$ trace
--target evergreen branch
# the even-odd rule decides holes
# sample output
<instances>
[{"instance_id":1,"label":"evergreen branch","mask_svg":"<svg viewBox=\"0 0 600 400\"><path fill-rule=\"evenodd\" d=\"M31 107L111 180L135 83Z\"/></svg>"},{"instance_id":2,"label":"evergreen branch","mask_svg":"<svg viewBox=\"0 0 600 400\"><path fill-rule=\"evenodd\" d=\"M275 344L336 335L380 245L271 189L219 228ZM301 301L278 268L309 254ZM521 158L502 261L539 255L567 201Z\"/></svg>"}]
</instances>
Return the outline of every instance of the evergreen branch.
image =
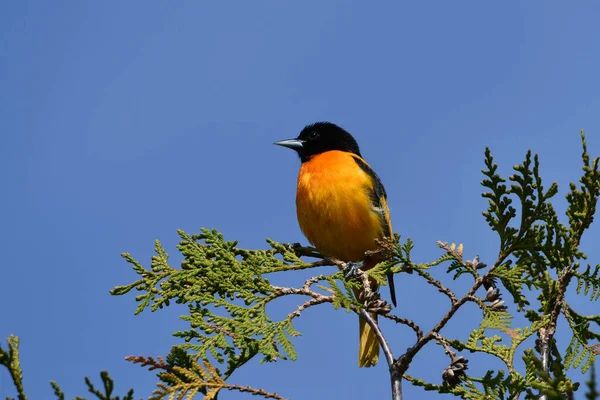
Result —
<instances>
[{"instance_id":1,"label":"evergreen branch","mask_svg":"<svg viewBox=\"0 0 600 400\"><path fill-rule=\"evenodd\" d=\"M571 398L578 386L565 373L572 365L586 373L600 353L600 334L594 328L600 327L600 315L580 315L567 302L567 290L573 277L577 282L576 291L595 301L600 298L600 266L580 270L580 262L587 257L579 248L583 234L591 226L600 194L599 158L590 161L583 132L583 173L579 185L571 184L567 209L568 225L561 223L549 200L559 190L555 182L545 191L539 172L539 158L528 151L523 163L513 167L515 173L506 180L499 176L490 151L486 150L484 180L489 207L483 214L489 225L501 237L497 261L489 268L476 257L465 261L463 244L436 242L446 253L430 263L414 263L411 258L413 243L410 238L402 245L398 235L378 242L379 249L365 253L365 261L380 261L368 271L358 270L353 279L346 280L342 271L346 262L328 258L312 247L268 241L270 248L266 250L239 249L236 241L226 241L220 233L204 229L198 236L178 231L181 240L177 248L185 256L180 269L171 268L167 254L158 240L148 269L126 253L122 255L140 277L135 282L114 288L111 294L121 295L136 289L137 314L149 307L153 312L174 303L187 305L190 314L180 317L189 322L189 329L173 334L186 342L174 347L166 358L128 356L127 360L158 372L159 380L152 399L190 399L200 393L207 400L214 400L222 389L281 400L282 396L260 389L226 382L235 371L260 354L265 362L297 358L292 339L299 334L292 324L307 309L325 303L354 312L366 321L376 336L388 363L394 400L402 400L402 378L416 386L469 399L518 399L523 393L528 400L539 396L543 399ZM425 333L414 321L390 314L391 306L380 298L375 286L384 284L387 273L414 272L450 300L450 305L440 320ZM411 363L421 349L433 340L450 357L450 365L442 372L442 384L426 382L406 374ZM474 302L484 312L480 323L465 342L444 337L441 332L466 302ZM411 328L416 336L415 343L396 359L376 319L377 315ZM466 376L468 361L456 353L463 350L489 354L501 360L507 367L497 371L489 371L482 377ZM336 266L336 272L309 277L299 287L273 286L267 278L278 272L304 270L329 266ZM21 400L25 400L18 351L18 338L9 336L7 351L0 346L0 363L8 368ZM430 274L429 270L446 262L450 264L446 272L455 279L464 274L473 276L473 284L462 297ZM308 296L282 320L272 320L266 310L269 304L285 296ZM107 372L101 372L102 387L95 387L89 378L84 378L89 391L99 400L113 400L114 383ZM519 312L523 312L530 325L514 329L498 283L511 294ZM574 335L562 359L554 337L562 313ZM514 367L517 350L529 338L537 334L536 347L523 350L524 376ZM510 338L510 344L503 344L501 336L490 334L488 330L499 330ZM55 382L51 382L56 398L64 400L65 395ZM539 308L531 309L531 291L538 293ZM520 202L520 216L512 205L513 198ZM590 383L590 392L596 397L595 383ZM224 365L222 372L208 360ZM317 260L307 264L301 257L310 257ZM123 400L133 400L131 389Z\"/></svg>"},{"instance_id":2,"label":"evergreen branch","mask_svg":"<svg viewBox=\"0 0 600 400\"><path fill-rule=\"evenodd\" d=\"M7 368L17 392L18 400L27 400L23 385L23 373L20 365L19 350L19 337L12 335L10 335L7 340L8 344L8 349L6 350L0 346L0 364L5 366Z\"/></svg>"},{"instance_id":3,"label":"evergreen branch","mask_svg":"<svg viewBox=\"0 0 600 400\"><path fill-rule=\"evenodd\" d=\"M589 296L591 301L597 301L600 297L600 264L596 265L592 272L592 266L588 264L586 270L582 272L573 269L572 276L577 279L577 285L576 290L577 294L583 293L584 295Z\"/></svg>"},{"instance_id":4,"label":"evergreen branch","mask_svg":"<svg viewBox=\"0 0 600 400\"><path fill-rule=\"evenodd\" d=\"M586 381L587 386L588 390L585 395L586 400L595 400L599 398L600 396L600 392L597 388L597 380L595 366L596 365L592 364L590 372L590 377L588 381Z\"/></svg>"},{"instance_id":5,"label":"evergreen branch","mask_svg":"<svg viewBox=\"0 0 600 400\"><path fill-rule=\"evenodd\" d=\"M453 386L445 382L441 385L433 384L407 374L403 374L403 379L409 382L414 386L421 387L426 391L435 391L441 394L452 394L463 399L478 400L494 400L497 398L485 393L480 390L471 382L476 380L468 376L464 377L467 387L459 386L460 385Z\"/></svg>"},{"instance_id":6,"label":"evergreen branch","mask_svg":"<svg viewBox=\"0 0 600 400\"><path fill-rule=\"evenodd\" d=\"M19 337L11 335L8 338L8 349L5 349L0 346L0 365L4 365L8 370L17 391L17 398L20 400L27 400L25 393L23 383L23 373L20 365L19 348ZM101 375L104 393L95 388L88 377L84 378L89 391L93 394L100 400L119 400L121 397L111 397L114 387L114 383L107 372L103 371ZM55 395L58 400L65 400L65 395L59 386L56 382L52 381L50 383ZM128 393L123 398L123 400L133 400L133 389L130 389ZM83 399L80 397L75 397L76 400Z\"/></svg>"},{"instance_id":7,"label":"evergreen branch","mask_svg":"<svg viewBox=\"0 0 600 400\"><path fill-rule=\"evenodd\" d=\"M290 271L296 271L317 268L325 266L333 266L337 265L337 260L332 259L328 258L324 258L324 259L310 263L302 263L281 265L270 269L264 272L265 274L269 274L277 272Z\"/></svg>"},{"instance_id":8,"label":"evergreen branch","mask_svg":"<svg viewBox=\"0 0 600 400\"><path fill-rule=\"evenodd\" d=\"M152 258L151 270L147 270L127 254L126 259L143 278L131 285L115 288L111 293L118 295L126 293L133 288L144 293L136 298L140 303L136 313L151 305L153 311L168 305L174 300L178 303L188 304L190 314L181 317L191 323L191 329L174 334L185 339L187 343L177 346L184 350L195 352L195 357L202 358L209 354L228 366L225 377L257 355L262 353L264 362L288 358L295 359L296 355L293 345L288 336L298 335L291 323L307 307L328 302L336 308L342 306L349 309L354 300L341 290L331 275L319 275L307 280L301 288L274 287L263 276L274 272L312 268L331 265L340 267L346 265L340 261L325 258L310 264L304 263L295 252L307 253L313 250L295 249L269 240L272 250L248 250L236 248L236 242L226 241L218 232L204 229L200 235L189 235L179 230L182 240L178 247L185 257L181 270L171 268L168 264L168 256L158 241L155 246L156 256ZM313 299L282 321L271 321L266 313L266 306L272 301L286 295L306 295ZM317 292L311 287L321 281L326 281L330 287L322 287L332 295L325 295ZM212 312L216 308L224 308L229 315L225 316ZM189 343L193 340L200 343Z\"/></svg>"},{"instance_id":9,"label":"evergreen branch","mask_svg":"<svg viewBox=\"0 0 600 400\"><path fill-rule=\"evenodd\" d=\"M436 338L440 337L440 332L443 328L460 308L468 301L473 301L476 291L487 282L491 281L494 272L504 261L511 251L510 248L500 253L499 257L495 264L490 268L484 276L480 276L475 272L476 279L471 289L459 301L456 297L453 292L446 288L440 283L431 277L423 269L425 268L413 264L410 258L410 250L412 250L412 242L409 240L396 254L405 266L416 271L430 283L451 300L451 307L442 318L427 334L423 335L419 328L417 332L417 342L404 353L395 360L392 367L392 371L398 376L404 376L413 358L427 343ZM457 247L454 245L448 246L443 242L437 242L448 254L436 262L425 265L425 267L439 264L440 262L448 260L449 257L463 263L467 268L476 270L478 266L485 267L485 264L479 262L478 256L468 265L462 261L462 246Z\"/></svg>"},{"instance_id":10,"label":"evergreen branch","mask_svg":"<svg viewBox=\"0 0 600 400\"><path fill-rule=\"evenodd\" d=\"M65 400L65 394L58 385L59 384L53 381L50 381L50 387L51 385L53 390L54 388L54 394L58 399L59 400Z\"/></svg>"},{"instance_id":11,"label":"evergreen branch","mask_svg":"<svg viewBox=\"0 0 600 400\"><path fill-rule=\"evenodd\" d=\"M485 164L487 168L481 171L487 178L480 183L491 190L482 194L483 198L488 198L489 204L489 208L483 214L490 227L499 234L501 241L500 248L501 252L505 252L514 242L514 236L518 230L507 225L516 214L516 209L510 205L513 201L509 196L510 192L505 185L506 180L496 173L498 166L494 161L489 148L485 149Z\"/></svg>"},{"instance_id":12,"label":"evergreen branch","mask_svg":"<svg viewBox=\"0 0 600 400\"><path fill-rule=\"evenodd\" d=\"M131 355L124 358L128 361L132 362L136 364L141 364L142 367L149 367L150 371L158 369L167 371L171 370L169 366L161 356L158 356L156 360L151 356L147 357L141 356L135 356Z\"/></svg>"},{"instance_id":13,"label":"evergreen branch","mask_svg":"<svg viewBox=\"0 0 600 400\"><path fill-rule=\"evenodd\" d=\"M463 261L463 256L464 248L463 244L456 245L455 243L448 244L447 242L437 241L436 244L441 248L446 251L447 254L440 259L447 260L453 260L450 266L447 270L447 273L454 272L454 280L466 273L470 274L476 280L479 276L478 269L484 268L487 264L479 262L479 257L477 256L472 260ZM438 260L432 264L437 264L440 260Z\"/></svg>"},{"instance_id":14,"label":"evergreen branch","mask_svg":"<svg viewBox=\"0 0 600 400\"><path fill-rule=\"evenodd\" d=\"M186 398L191 399L199 392L204 393L207 400L214 400L220 390L237 391L276 400L287 400L276 393L268 392L262 389L227 383L216 368L206 360L202 360L202 365L196 362L191 363L188 367L172 366L166 372L158 373L161 380L157 385L157 389L153 393L149 400L156 400L163 399L168 396L169 399L177 398L182 399L186 396ZM145 365L150 365L152 370L156 365L151 361L151 357L146 358L142 357L136 357L131 361ZM160 363L160 368L163 368L162 363Z\"/></svg>"},{"instance_id":15,"label":"evergreen branch","mask_svg":"<svg viewBox=\"0 0 600 400\"><path fill-rule=\"evenodd\" d=\"M583 150L582 156L584 173L580 180L582 186L580 191L572 182L571 191L567 195L568 203L567 214L570 223L568 240L569 250L565 252L566 260L565 266L562 270L556 283L556 293L554 299L554 305L550 314L550 323L548 327L540 330L540 345L543 370L547 373L550 366L550 348L549 344L553 339L556 329L558 318L561 312L566 316L571 314L565 307L565 294L573 272L578 266L574 259L583 257L582 253L577 250L584 232L591 225L600 193L600 173L598 169L599 158L594 159L592 166L587 149L584 131L581 132ZM583 367L587 369L595 357L595 351L588 351L581 353L575 361L576 365L580 364L585 356L589 354L588 362ZM572 323L572 318L567 317L576 339L585 346L586 340L580 336ZM577 351L573 340L566 352L569 356ZM547 396L541 396L544 400Z\"/></svg>"},{"instance_id":16,"label":"evergreen branch","mask_svg":"<svg viewBox=\"0 0 600 400\"><path fill-rule=\"evenodd\" d=\"M464 260L464 248L461 244L437 242L446 253L431 262L417 264L410 258L414 243L409 239L400 245L399 236L379 242L380 249L365 255L365 259L382 261L368 271L358 271L353 279L345 280L343 274L344 262L327 258L312 247L281 244L269 240L270 250L246 250L237 248L237 242L226 241L218 232L205 230L199 235L188 235L179 231L182 240L178 248L185 257L180 271L169 267L167 255L158 242L151 267L148 271L130 257L125 257L142 278L132 285L116 288L112 294L122 294L133 289L142 292L138 297L138 312L149 306L153 311L168 305L170 301L188 305L191 315L182 317L190 322L191 329L176 334L187 342L175 347L167 360L168 369L160 374L159 394L181 395L202 392L210 400L227 385L224 381L236 370L257 355L264 355L263 362L296 357L291 337L298 335L291 322L307 309L325 303L357 313L369 324L376 335L389 364L394 398L401 398L401 380L417 353L429 342L434 341L444 348L452 361L442 374L443 385L435 385L411 378L414 385L466 398L517 398L523 394L533 400L535 389L545 396L564 395L577 388L564 374L564 365L553 339L559 313L564 312L578 342L578 348L567 349L565 364L584 365L579 344L596 335L589 328L596 316L584 317L567 308L565 293L572 277L578 279L578 290L597 298L597 270L580 271L578 262L586 256L579 249L581 236L591 223L600 189L600 177L597 160L591 163L584 144L584 172L581 188L573 186L567 196L569 225L562 224L549 201L559 190L555 182L545 191L539 172L539 158L528 152L523 163L514 167L514 174L507 180L499 176L490 151L486 150L484 181L489 206L483 216L500 238L500 250L495 263L489 268L476 257L471 260ZM415 272L451 301L443 316L426 333L413 321L390 314L391 307L379 297L374 285L384 285L387 273ZM465 342L444 338L442 330L466 302L474 302L484 312L480 325ZM415 332L416 341L396 359L373 315L378 315L409 327ZM506 371L490 371L480 378L466 376L467 361L451 349L489 353L506 363ZM265 278L275 272L304 270L327 266L337 266L336 272L308 277L300 287L274 286ZM446 262L450 264L446 271L456 279L464 274L473 276L472 286L460 297L448 286L432 276L428 270ZM289 294L309 297L280 321L272 321L266 313L267 304ZM518 311L524 313L531 325L515 329L511 328L511 317L500 295L500 285L511 294ZM541 358L535 356L532 349L525 350L526 376L521 375L515 368L515 355L522 343L534 334L539 335L538 348ZM228 367L222 375L216 368L195 366L199 359L205 360L209 355ZM502 337L486 333L492 329L498 329L510 337L510 344L501 344ZM537 290L540 308L536 310L530 308L531 290ZM520 218L511 203L515 198L520 204ZM596 347L586 342L587 352L595 355ZM318 258L307 264L301 257Z\"/></svg>"},{"instance_id":17,"label":"evergreen branch","mask_svg":"<svg viewBox=\"0 0 600 400\"><path fill-rule=\"evenodd\" d=\"M63 391L62 391L60 387L55 381L51 381L50 383L51 385L54 390L54 394L57 396L58 400L65 400L65 395Z\"/></svg>"},{"instance_id":18,"label":"evergreen branch","mask_svg":"<svg viewBox=\"0 0 600 400\"><path fill-rule=\"evenodd\" d=\"M102 390L95 387L89 377L85 377L85 382L89 392L95 396L98 400L120 400L121 396L112 396L114 389L114 381L105 370L100 373L102 385ZM52 381L50 383L54 391L55 396L57 396L58 400L65 400L65 394L56 382ZM134 390L130 389L122 399L125 400L133 400ZM85 398L76 395L73 400L85 400Z\"/></svg>"},{"instance_id":19,"label":"evergreen branch","mask_svg":"<svg viewBox=\"0 0 600 400\"><path fill-rule=\"evenodd\" d=\"M424 389L427 390L433 390L438 391L440 386L438 385L433 384L429 384L423 381L408 374L404 374L406 375L403 375L403 379L409 382L414 384L416 386L420 386L424 387L426 386L430 389Z\"/></svg>"},{"instance_id":20,"label":"evergreen branch","mask_svg":"<svg viewBox=\"0 0 600 400\"><path fill-rule=\"evenodd\" d=\"M514 248L510 247L500 252L498 258L492 267L482 276L477 277L474 283L470 290L462 297L451 304L450 308L438 323L426 334L419 339L412 347L408 348L406 352L397 358L394 363L394 367L400 375L405 375L415 355L428 343L439 335L441 331L459 309L468 301L472 301L476 298L475 294L482 286L488 282L493 281L494 272L504 263L506 259L512 252ZM503 360L502 355L497 355Z\"/></svg>"},{"instance_id":21,"label":"evergreen branch","mask_svg":"<svg viewBox=\"0 0 600 400\"><path fill-rule=\"evenodd\" d=\"M111 397L114 389L114 382L106 371L102 371L100 374L103 387L103 392L96 388L89 378L90 377L85 377L85 382L88 388L88 391L96 396L100 400L120 400L120 396ZM134 392L131 388L123 398L123 400L133 400L133 396ZM79 397L75 398L79 400Z\"/></svg>"},{"instance_id":22,"label":"evergreen branch","mask_svg":"<svg viewBox=\"0 0 600 400\"><path fill-rule=\"evenodd\" d=\"M565 360L565 366L568 370L572 364L576 368L580 366L583 374L593 365L598 355L600 355L600 335L590 329L590 323L593 322L600 326L600 315L592 316L584 316L577 313L568 305L562 307L562 313L568 322L573 334L573 336L567 350ZM596 340L596 344L590 345L589 340Z\"/></svg>"}]
</instances>

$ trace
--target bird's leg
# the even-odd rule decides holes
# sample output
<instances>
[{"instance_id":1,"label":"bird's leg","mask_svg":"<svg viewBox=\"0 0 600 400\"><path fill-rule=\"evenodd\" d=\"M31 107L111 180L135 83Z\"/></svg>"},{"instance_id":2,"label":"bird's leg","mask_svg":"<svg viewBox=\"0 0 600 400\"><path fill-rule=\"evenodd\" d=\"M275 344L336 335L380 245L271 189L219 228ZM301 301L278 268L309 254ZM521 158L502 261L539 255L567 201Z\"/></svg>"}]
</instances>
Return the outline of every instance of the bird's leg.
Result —
<instances>
[{"instance_id":1,"label":"bird's leg","mask_svg":"<svg viewBox=\"0 0 600 400\"><path fill-rule=\"evenodd\" d=\"M343 269L344 276L346 280L350 279L356 276L358 270L362 270L364 266L364 261L359 261L361 262L347 262L345 267Z\"/></svg>"}]
</instances>

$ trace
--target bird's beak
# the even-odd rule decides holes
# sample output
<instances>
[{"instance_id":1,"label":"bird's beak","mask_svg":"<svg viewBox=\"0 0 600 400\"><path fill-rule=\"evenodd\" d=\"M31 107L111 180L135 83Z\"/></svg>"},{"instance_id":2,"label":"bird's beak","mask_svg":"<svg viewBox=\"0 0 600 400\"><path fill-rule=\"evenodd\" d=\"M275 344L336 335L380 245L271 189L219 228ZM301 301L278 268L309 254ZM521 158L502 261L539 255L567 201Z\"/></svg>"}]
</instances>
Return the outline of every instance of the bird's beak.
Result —
<instances>
[{"instance_id":1,"label":"bird's beak","mask_svg":"<svg viewBox=\"0 0 600 400\"><path fill-rule=\"evenodd\" d=\"M284 140L276 142L273 144L296 150L298 150L302 148L304 144L304 141L296 139L287 139L289 140Z\"/></svg>"}]
</instances>

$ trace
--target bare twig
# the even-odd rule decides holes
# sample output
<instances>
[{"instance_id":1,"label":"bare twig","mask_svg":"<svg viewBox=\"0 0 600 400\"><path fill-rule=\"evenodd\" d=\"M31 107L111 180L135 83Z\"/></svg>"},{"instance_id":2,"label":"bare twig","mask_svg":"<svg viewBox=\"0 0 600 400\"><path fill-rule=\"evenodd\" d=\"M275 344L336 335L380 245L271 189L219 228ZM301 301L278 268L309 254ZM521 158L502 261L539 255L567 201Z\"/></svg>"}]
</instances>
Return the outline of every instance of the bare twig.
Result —
<instances>
[{"instance_id":1,"label":"bare twig","mask_svg":"<svg viewBox=\"0 0 600 400\"><path fill-rule=\"evenodd\" d=\"M452 302L451 307L438 323L426 334L423 336L411 347L403 354L395 360L393 369L394 368L400 376L404 375L408 369L412 360L419 350L429 342L437 337L440 332L459 309L468 301L473 301L476 292L483 284L486 279L488 279L498 266L502 264L507 256L507 254L501 254L492 268L484 275L477 278L468 293L458 300Z\"/></svg>"},{"instance_id":2,"label":"bare twig","mask_svg":"<svg viewBox=\"0 0 600 400\"><path fill-rule=\"evenodd\" d=\"M272 286L277 291L271 296L271 300L272 299L288 295L302 295L309 296L315 298L325 298L329 297L334 298L331 296L326 296L322 294L313 291L309 289L302 288L282 287L276 286Z\"/></svg>"},{"instance_id":3,"label":"bare twig","mask_svg":"<svg viewBox=\"0 0 600 400\"><path fill-rule=\"evenodd\" d=\"M161 369L166 371L171 372L171 368L169 366L161 356L158 356L156 360L151 356L147 357L143 356L135 356L131 355L124 358L127 360L140 365L144 367L149 367L150 371L158 369Z\"/></svg>"},{"instance_id":4,"label":"bare twig","mask_svg":"<svg viewBox=\"0 0 600 400\"><path fill-rule=\"evenodd\" d=\"M452 350L448 343L448 342L441 334L437 333L434 336L438 343L439 343L444 347L446 354L450 356L451 360L452 360L456 357L456 353Z\"/></svg>"},{"instance_id":5,"label":"bare twig","mask_svg":"<svg viewBox=\"0 0 600 400\"><path fill-rule=\"evenodd\" d=\"M250 393L253 395L278 400L288 400L281 396L276 393L268 392L262 389L253 388L248 386L234 385L227 385L223 387L223 389L239 391L240 392Z\"/></svg>"},{"instance_id":6,"label":"bare twig","mask_svg":"<svg viewBox=\"0 0 600 400\"><path fill-rule=\"evenodd\" d=\"M402 389L401 385L402 381L402 375L398 375L394 367L394 357L390 347L378 325L368 312L364 309L360 309L360 315L369 325L375 333L385 355L389 367L392 390L392 400L402 400Z\"/></svg>"},{"instance_id":7,"label":"bare twig","mask_svg":"<svg viewBox=\"0 0 600 400\"><path fill-rule=\"evenodd\" d=\"M371 328L375 333L385 355L388 365L392 365L394 361L393 355L389 345L379 327L377 323L369 313L365 309L361 309L359 313L362 318L364 318Z\"/></svg>"},{"instance_id":8,"label":"bare twig","mask_svg":"<svg viewBox=\"0 0 600 400\"><path fill-rule=\"evenodd\" d=\"M287 319L291 320L292 319L299 317L303 311L310 307L328 302L331 302L333 299L329 296L322 296L324 297L317 298L313 298L300 305L296 310L289 314L288 313Z\"/></svg>"},{"instance_id":9,"label":"bare twig","mask_svg":"<svg viewBox=\"0 0 600 400\"><path fill-rule=\"evenodd\" d=\"M408 319L399 317L395 315L389 314L378 314L385 318L389 319L397 323L399 323L407 326L411 328L415 333L417 337L417 340L419 340L423 337L423 333L419 326L413 321Z\"/></svg>"},{"instance_id":10,"label":"bare twig","mask_svg":"<svg viewBox=\"0 0 600 400\"><path fill-rule=\"evenodd\" d=\"M429 283L438 289L438 291L446 295L450 300L452 304L455 304L457 301L456 295L450 289L446 287L439 281L435 279L427 272L422 269L418 268L414 270Z\"/></svg>"},{"instance_id":11,"label":"bare twig","mask_svg":"<svg viewBox=\"0 0 600 400\"><path fill-rule=\"evenodd\" d=\"M479 308L484 309L485 307L485 305L484 300L478 297L473 295L468 297L467 300L468 301L476 303L479 307Z\"/></svg>"}]
</instances>

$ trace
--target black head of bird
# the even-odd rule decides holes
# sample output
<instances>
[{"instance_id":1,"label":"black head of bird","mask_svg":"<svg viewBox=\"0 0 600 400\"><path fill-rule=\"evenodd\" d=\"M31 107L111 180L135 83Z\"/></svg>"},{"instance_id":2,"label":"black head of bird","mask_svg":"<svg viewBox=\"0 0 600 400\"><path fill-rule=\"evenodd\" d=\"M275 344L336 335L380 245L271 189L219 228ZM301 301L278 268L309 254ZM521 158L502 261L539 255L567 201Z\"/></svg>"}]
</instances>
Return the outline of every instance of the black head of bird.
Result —
<instances>
[{"instance_id":1,"label":"black head of bird","mask_svg":"<svg viewBox=\"0 0 600 400\"><path fill-rule=\"evenodd\" d=\"M329 151L336 150L348 152L361 156L358 144L351 134L346 131L342 128L330 122L318 122L305 127L297 138L279 141L274 144L293 149L298 153L302 162L308 161L312 156Z\"/></svg>"}]
</instances>

